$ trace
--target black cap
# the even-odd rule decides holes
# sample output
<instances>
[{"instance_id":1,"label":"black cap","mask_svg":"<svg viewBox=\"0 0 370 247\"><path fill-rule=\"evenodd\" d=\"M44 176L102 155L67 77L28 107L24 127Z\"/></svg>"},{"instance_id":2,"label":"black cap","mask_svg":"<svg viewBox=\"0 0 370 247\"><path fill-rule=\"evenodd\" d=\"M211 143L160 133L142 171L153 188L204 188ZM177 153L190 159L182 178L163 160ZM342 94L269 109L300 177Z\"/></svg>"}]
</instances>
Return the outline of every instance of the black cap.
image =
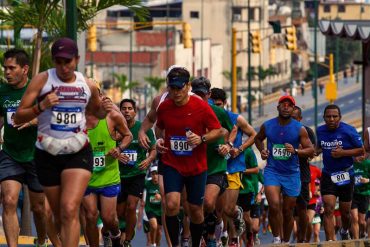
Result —
<instances>
[{"instance_id":1,"label":"black cap","mask_svg":"<svg viewBox=\"0 0 370 247\"><path fill-rule=\"evenodd\" d=\"M192 92L195 93L199 92L205 94L211 93L210 92L211 84L209 80L203 76L198 78L193 79L191 83L192 87Z\"/></svg>"},{"instance_id":2,"label":"black cap","mask_svg":"<svg viewBox=\"0 0 370 247\"><path fill-rule=\"evenodd\" d=\"M68 59L72 59L74 57L78 56L78 48L76 43L74 40L64 37L63 37L54 42L51 49L52 57L54 58L59 57Z\"/></svg>"}]
</instances>

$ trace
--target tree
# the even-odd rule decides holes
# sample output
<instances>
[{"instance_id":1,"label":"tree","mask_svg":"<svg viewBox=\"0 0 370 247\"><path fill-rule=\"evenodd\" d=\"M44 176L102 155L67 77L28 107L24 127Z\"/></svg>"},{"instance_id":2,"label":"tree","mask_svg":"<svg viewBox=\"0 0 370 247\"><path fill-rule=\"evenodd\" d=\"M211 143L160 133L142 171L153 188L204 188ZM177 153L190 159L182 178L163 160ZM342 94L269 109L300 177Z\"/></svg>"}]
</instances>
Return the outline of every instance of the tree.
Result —
<instances>
[{"instance_id":1,"label":"tree","mask_svg":"<svg viewBox=\"0 0 370 247\"><path fill-rule=\"evenodd\" d=\"M166 80L165 79L160 77L156 77L150 76L151 77L146 77L144 78L146 82L147 81L150 85L150 86L156 90L156 92L160 92L159 91L164 83L165 83Z\"/></svg>"},{"instance_id":2,"label":"tree","mask_svg":"<svg viewBox=\"0 0 370 247\"><path fill-rule=\"evenodd\" d=\"M125 74L120 74L114 73L113 75L116 80L115 87L120 88L120 89L123 94L126 90L130 90L139 85L139 82L136 81L128 82L127 77Z\"/></svg>"},{"instance_id":3,"label":"tree","mask_svg":"<svg viewBox=\"0 0 370 247\"><path fill-rule=\"evenodd\" d=\"M35 76L39 71L41 58L42 44L42 33L45 32L52 38L51 41L58 37L65 36L66 32L66 18L63 7L63 0L30 0L26 2L17 1L17 5L7 7L6 10L0 10L0 20L5 22L5 24L15 25L14 29L22 28L28 25L36 28L37 32L34 41L34 47L32 67L32 76ZM77 0L78 20L77 26L78 32L86 30L91 19L94 18L99 11L114 5L122 5L129 8L134 14L140 18L142 18L148 14L147 8L143 8L141 0Z\"/></svg>"}]
</instances>

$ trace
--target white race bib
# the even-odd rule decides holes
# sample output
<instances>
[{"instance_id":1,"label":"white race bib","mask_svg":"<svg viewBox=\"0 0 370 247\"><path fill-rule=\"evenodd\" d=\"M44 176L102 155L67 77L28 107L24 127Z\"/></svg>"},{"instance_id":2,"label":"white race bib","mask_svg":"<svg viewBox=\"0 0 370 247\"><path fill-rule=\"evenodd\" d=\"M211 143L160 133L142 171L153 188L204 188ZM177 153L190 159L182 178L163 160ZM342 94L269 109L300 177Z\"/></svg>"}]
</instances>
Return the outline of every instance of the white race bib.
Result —
<instances>
[{"instance_id":1,"label":"white race bib","mask_svg":"<svg viewBox=\"0 0 370 247\"><path fill-rule=\"evenodd\" d=\"M361 180L362 176L360 175L356 176L355 177L355 186L357 186L361 185Z\"/></svg>"},{"instance_id":2,"label":"white race bib","mask_svg":"<svg viewBox=\"0 0 370 247\"><path fill-rule=\"evenodd\" d=\"M6 112L7 117L7 121L8 125L13 126L14 124L14 116L16 112L16 108L7 108L7 114Z\"/></svg>"},{"instance_id":3,"label":"white race bib","mask_svg":"<svg viewBox=\"0 0 370 247\"><path fill-rule=\"evenodd\" d=\"M186 136L174 136L170 138L170 142L171 150L175 155L182 156L188 156L192 155L192 147L188 144Z\"/></svg>"},{"instance_id":4,"label":"white race bib","mask_svg":"<svg viewBox=\"0 0 370 247\"><path fill-rule=\"evenodd\" d=\"M315 216L312 221L312 224L316 224L321 223L321 219L320 216Z\"/></svg>"},{"instance_id":5,"label":"white race bib","mask_svg":"<svg viewBox=\"0 0 370 247\"><path fill-rule=\"evenodd\" d=\"M339 171L341 172L336 172L331 174L331 178L332 182L339 186L349 184L350 182L350 177L349 172L345 172Z\"/></svg>"},{"instance_id":6,"label":"white race bib","mask_svg":"<svg viewBox=\"0 0 370 247\"><path fill-rule=\"evenodd\" d=\"M291 153L287 151L284 144L274 144L272 150L273 151L272 154L274 159L277 160L287 160L291 157Z\"/></svg>"},{"instance_id":7,"label":"white race bib","mask_svg":"<svg viewBox=\"0 0 370 247\"><path fill-rule=\"evenodd\" d=\"M61 131L75 131L80 128L80 124L82 120L83 115L82 110L80 107L57 107L55 106L51 108L52 113L51 124L51 128L52 130Z\"/></svg>"},{"instance_id":8,"label":"white race bib","mask_svg":"<svg viewBox=\"0 0 370 247\"><path fill-rule=\"evenodd\" d=\"M121 153L123 154L124 154L124 155L129 157L129 162L127 164L132 166L135 165L138 157L138 154L136 150L125 150Z\"/></svg>"}]
</instances>

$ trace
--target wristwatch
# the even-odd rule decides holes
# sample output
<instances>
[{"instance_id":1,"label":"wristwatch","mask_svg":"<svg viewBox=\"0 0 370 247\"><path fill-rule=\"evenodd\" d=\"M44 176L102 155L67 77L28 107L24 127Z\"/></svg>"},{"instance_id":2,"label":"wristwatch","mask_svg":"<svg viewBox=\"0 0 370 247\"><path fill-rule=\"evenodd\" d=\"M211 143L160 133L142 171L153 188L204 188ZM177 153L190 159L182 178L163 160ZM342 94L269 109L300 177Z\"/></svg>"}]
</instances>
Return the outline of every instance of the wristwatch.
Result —
<instances>
[{"instance_id":1,"label":"wristwatch","mask_svg":"<svg viewBox=\"0 0 370 247\"><path fill-rule=\"evenodd\" d=\"M205 143L206 141L205 135L204 135L200 137L202 138L201 139L202 143Z\"/></svg>"},{"instance_id":2,"label":"wristwatch","mask_svg":"<svg viewBox=\"0 0 370 247\"><path fill-rule=\"evenodd\" d=\"M294 149L295 154L299 155L298 154L298 149Z\"/></svg>"},{"instance_id":3,"label":"wristwatch","mask_svg":"<svg viewBox=\"0 0 370 247\"><path fill-rule=\"evenodd\" d=\"M232 149L234 147L233 143L230 141L229 140L226 144L230 146Z\"/></svg>"}]
</instances>

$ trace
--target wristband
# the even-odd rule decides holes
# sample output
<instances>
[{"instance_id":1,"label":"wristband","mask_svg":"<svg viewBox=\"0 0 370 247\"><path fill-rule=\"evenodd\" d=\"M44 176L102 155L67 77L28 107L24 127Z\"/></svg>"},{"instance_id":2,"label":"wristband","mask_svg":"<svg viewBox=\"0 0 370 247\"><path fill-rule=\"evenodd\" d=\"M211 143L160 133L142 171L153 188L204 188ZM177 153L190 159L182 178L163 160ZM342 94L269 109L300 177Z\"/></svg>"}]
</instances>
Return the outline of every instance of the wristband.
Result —
<instances>
[{"instance_id":1,"label":"wristband","mask_svg":"<svg viewBox=\"0 0 370 247\"><path fill-rule=\"evenodd\" d=\"M241 154L243 151L244 151L240 146L238 149Z\"/></svg>"},{"instance_id":2,"label":"wristband","mask_svg":"<svg viewBox=\"0 0 370 247\"><path fill-rule=\"evenodd\" d=\"M160 140L163 140L163 138L160 138L156 140L156 146Z\"/></svg>"},{"instance_id":3,"label":"wristband","mask_svg":"<svg viewBox=\"0 0 370 247\"><path fill-rule=\"evenodd\" d=\"M37 116L41 113L38 108L39 107L35 107L35 104L32 108L33 113Z\"/></svg>"},{"instance_id":4,"label":"wristband","mask_svg":"<svg viewBox=\"0 0 370 247\"><path fill-rule=\"evenodd\" d=\"M38 102L37 105L37 107L40 113L44 111L44 110L41 109L40 102Z\"/></svg>"}]
</instances>

